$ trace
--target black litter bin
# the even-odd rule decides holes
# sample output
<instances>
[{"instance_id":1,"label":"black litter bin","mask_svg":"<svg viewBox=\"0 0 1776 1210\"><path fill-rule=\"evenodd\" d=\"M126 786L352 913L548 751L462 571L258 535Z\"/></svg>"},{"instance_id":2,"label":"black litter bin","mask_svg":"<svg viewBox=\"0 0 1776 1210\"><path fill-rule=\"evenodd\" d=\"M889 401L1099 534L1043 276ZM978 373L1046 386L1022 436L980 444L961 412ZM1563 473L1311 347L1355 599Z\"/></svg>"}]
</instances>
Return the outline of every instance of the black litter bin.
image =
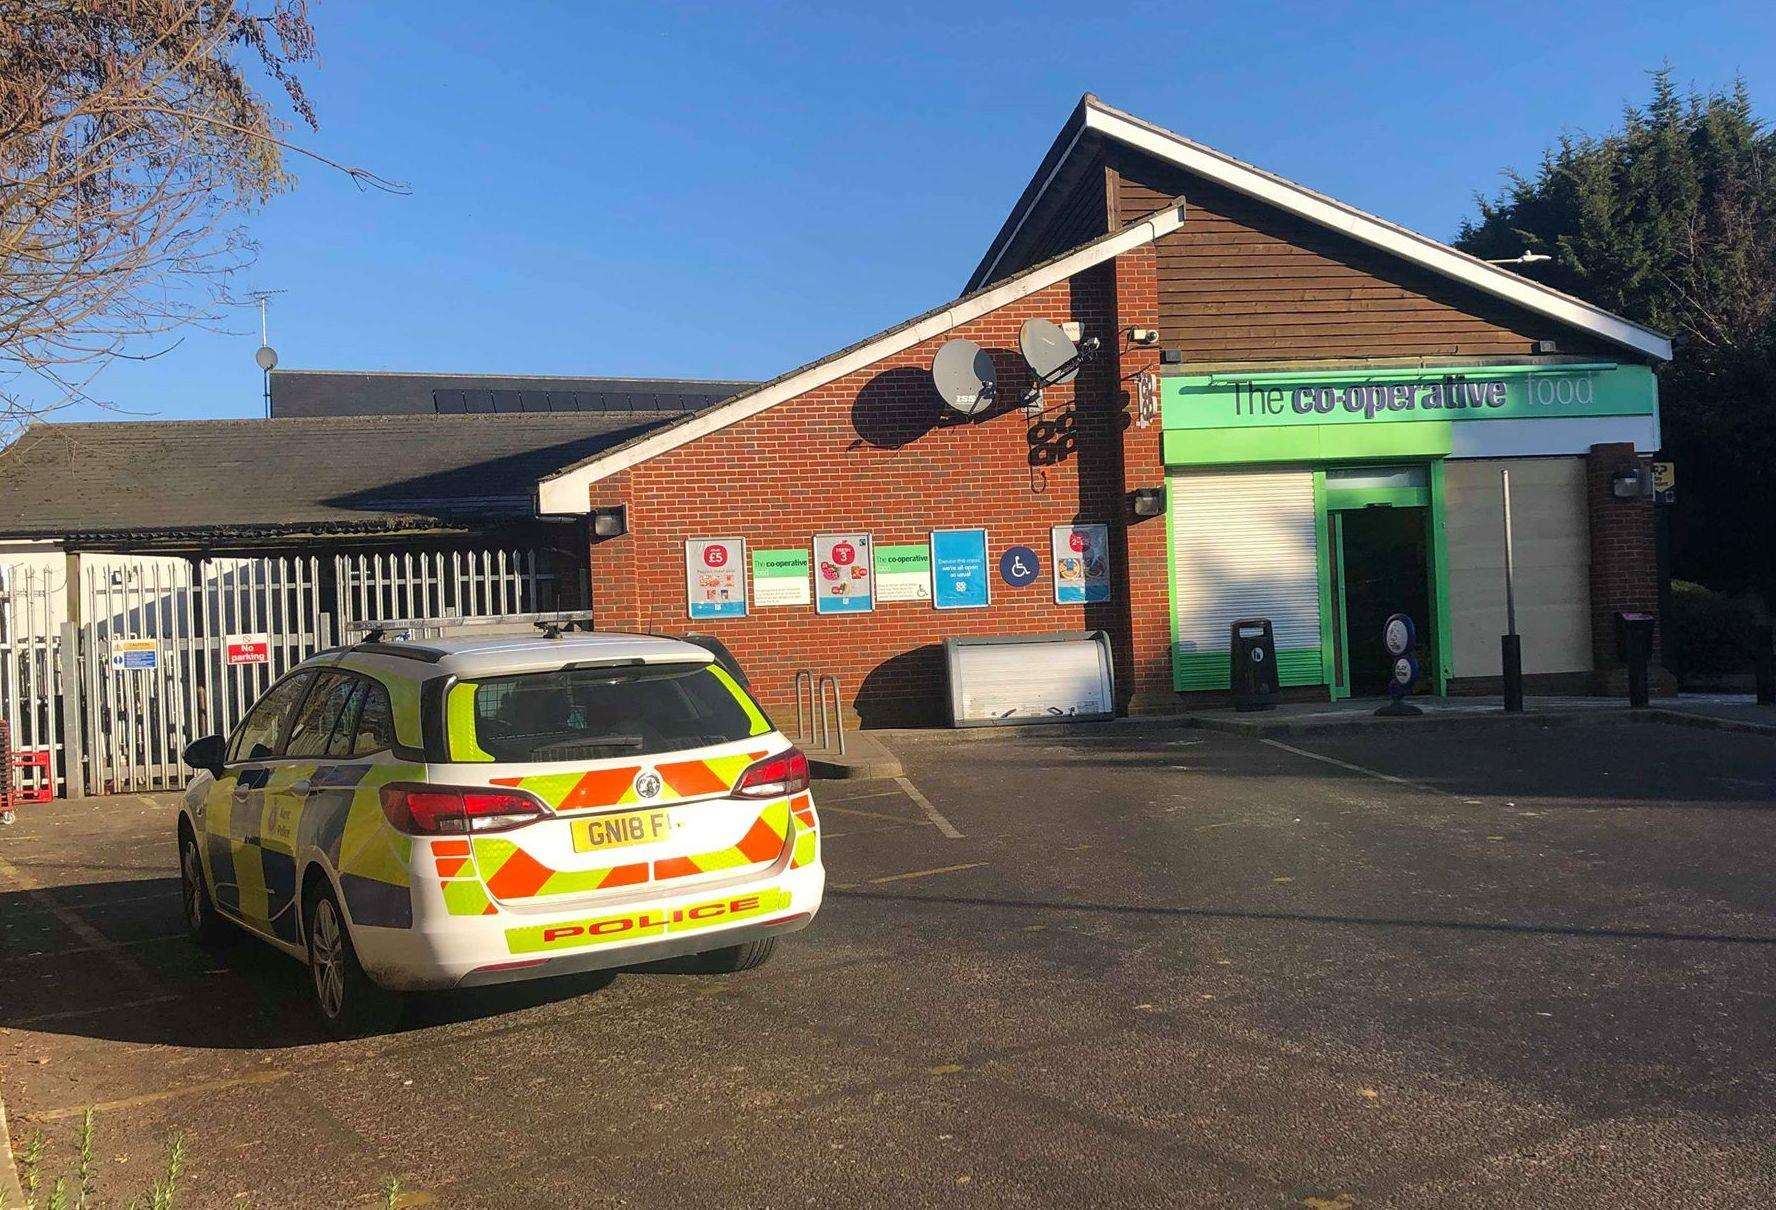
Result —
<instances>
[{"instance_id":1,"label":"black litter bin","mask_svg":"<svg viewBox=\"0 0 1776 1210\"><path fill-rule=\"evenodd\" d=\"M1649 705L1649 668L1653 641L1655 621L1654 615L1641 612L1618 611L1615 615L1619 657L1624 661L1627 669L1630 704L1635 708Z\"/></svg>"},{"instance_id":2,"label":"black litter bin","mask_svg":"<svg viewBox=\"0 0 1776 1210\"><path fill-rule=\"evenodd\" d=\"M1272 625L1269 619L1241 619L1232 623L1230 629L1230 648L1231 660L1230 685L1236 709L1240 711L1254 711L1272 708L1276 703L1280 689Z\"/></svg>"}]
</instances>

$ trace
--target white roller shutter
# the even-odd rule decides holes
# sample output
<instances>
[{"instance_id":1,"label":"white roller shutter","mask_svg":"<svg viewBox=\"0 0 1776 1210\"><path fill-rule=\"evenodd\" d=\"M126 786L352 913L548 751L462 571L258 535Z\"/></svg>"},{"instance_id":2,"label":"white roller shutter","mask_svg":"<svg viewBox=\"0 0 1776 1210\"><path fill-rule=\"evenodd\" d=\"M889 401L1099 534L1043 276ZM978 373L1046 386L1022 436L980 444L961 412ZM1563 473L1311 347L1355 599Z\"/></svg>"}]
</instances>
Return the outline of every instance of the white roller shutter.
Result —
<instances>
[{"instance_id":1,"label":"white roller shutter","mask_svg":"<svg viewBox=\"0 0 1776 1210\"><path fill-rule=\"evenodd\" d=\"M1172 597L1176 634L1174 653L1175 680L1179 689L1226 688L1228 681L1229 627L1238 618L1259 617L1271 619L1283 684L1321 683L1321 637L1316 513L1312 471L1176 472L1167 478L1172 545Z\"/></svg>"}]
</instances>

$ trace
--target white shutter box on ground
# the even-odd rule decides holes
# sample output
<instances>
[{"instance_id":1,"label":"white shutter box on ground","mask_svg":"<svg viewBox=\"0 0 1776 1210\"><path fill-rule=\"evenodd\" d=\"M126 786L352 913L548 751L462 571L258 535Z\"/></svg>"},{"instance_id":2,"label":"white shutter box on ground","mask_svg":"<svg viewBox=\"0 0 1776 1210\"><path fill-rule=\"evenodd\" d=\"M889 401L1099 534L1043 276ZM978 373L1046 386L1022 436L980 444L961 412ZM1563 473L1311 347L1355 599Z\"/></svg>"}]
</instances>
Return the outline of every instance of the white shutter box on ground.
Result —
<instances>
[{"instance_id":1,"label":"white shutter box on ground","mask_svg":"<svg viewBox=\"0 0 1776 1210\"><path fill-rule=\"evenodd\" d=\"M1317 517L1312 471L1190 472L1168 475L1172 557L1171 584L1175 637L1173 653L1174 683L1179 690L1224 689L1228 687L1230 624L1242 618L1269 618L1278 651L1278 670L1284 686L1322 683Z\"/></svg>"}]
</instances>

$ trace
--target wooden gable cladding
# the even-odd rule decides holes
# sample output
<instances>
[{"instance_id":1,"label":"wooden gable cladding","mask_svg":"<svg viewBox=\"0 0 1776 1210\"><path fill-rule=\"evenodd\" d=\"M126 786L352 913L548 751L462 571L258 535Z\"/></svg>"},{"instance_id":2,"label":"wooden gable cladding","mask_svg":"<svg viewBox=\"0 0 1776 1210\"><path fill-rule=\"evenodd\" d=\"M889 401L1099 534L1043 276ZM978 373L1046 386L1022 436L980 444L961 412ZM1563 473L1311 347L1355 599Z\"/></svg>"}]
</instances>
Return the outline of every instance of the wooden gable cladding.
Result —
<instances>
[{"instance_id":1,"label":"wooden gable cladding","mask_svg":"<svg viewBox=\"0 0 1776 1210\"><path fill-rule=\"evenodd\" d=\"M1120 150L1109 157L1112 226L1125 224L1186 197L1184 227L1158 241L1159 323L1163 347L1181 351L1187 365L1369 358L1530 355L1538 340L1554 340L1559 353L1618 357L1622 351L1603 341L1411 265L1370 246L1133 151Z\"/></svg>"},{"instance_id":2,"label":"wooden gable cladding","mask_svg":"<svg viewBox=\"0 0 1776 1210\"><path fill-rule=\"evenodd\" d=\"M1009 242L1005 252L982 285L988 285L1011 276L1024 269L1081 246L1109 232L1108 178L1102 156L1085 154L1067 163L1064 177L1059 177Z\"/></svg>"}]
</instances>

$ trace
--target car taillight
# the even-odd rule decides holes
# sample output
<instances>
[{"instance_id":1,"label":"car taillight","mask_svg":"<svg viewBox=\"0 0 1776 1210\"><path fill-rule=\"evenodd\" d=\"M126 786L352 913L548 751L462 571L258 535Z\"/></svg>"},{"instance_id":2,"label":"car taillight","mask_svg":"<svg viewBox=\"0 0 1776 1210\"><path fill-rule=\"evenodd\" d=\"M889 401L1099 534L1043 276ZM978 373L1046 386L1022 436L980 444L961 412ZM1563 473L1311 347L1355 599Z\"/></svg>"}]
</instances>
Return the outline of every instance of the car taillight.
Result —
<instances>
[{"instance_id":1,"label":"car taillight","mask_svg":"<svg viewBox=\"0 0 1776 1210\"><path fill-rule=\"evenodd\" d=\"M456 834L507 830L532 822L546 814L543 804L532 796L512 790L444 787L408 784L389 784L380 789L382 811L392 826L404 833L418 835Z\"/></svg>"},{"instance_id":2,"label":"car taillight","mask_svg":"<svg viewBox=\"0 0 1776 1210\"><path fill-rule=\"evenodd\" d=\"M793 747L783 752L764 758L748 768L735 783L732 792L736 797L771 798L780 797L808 789L810 784L810 771L808 759L801 750Z\"/></svg>"}]
</instances>

